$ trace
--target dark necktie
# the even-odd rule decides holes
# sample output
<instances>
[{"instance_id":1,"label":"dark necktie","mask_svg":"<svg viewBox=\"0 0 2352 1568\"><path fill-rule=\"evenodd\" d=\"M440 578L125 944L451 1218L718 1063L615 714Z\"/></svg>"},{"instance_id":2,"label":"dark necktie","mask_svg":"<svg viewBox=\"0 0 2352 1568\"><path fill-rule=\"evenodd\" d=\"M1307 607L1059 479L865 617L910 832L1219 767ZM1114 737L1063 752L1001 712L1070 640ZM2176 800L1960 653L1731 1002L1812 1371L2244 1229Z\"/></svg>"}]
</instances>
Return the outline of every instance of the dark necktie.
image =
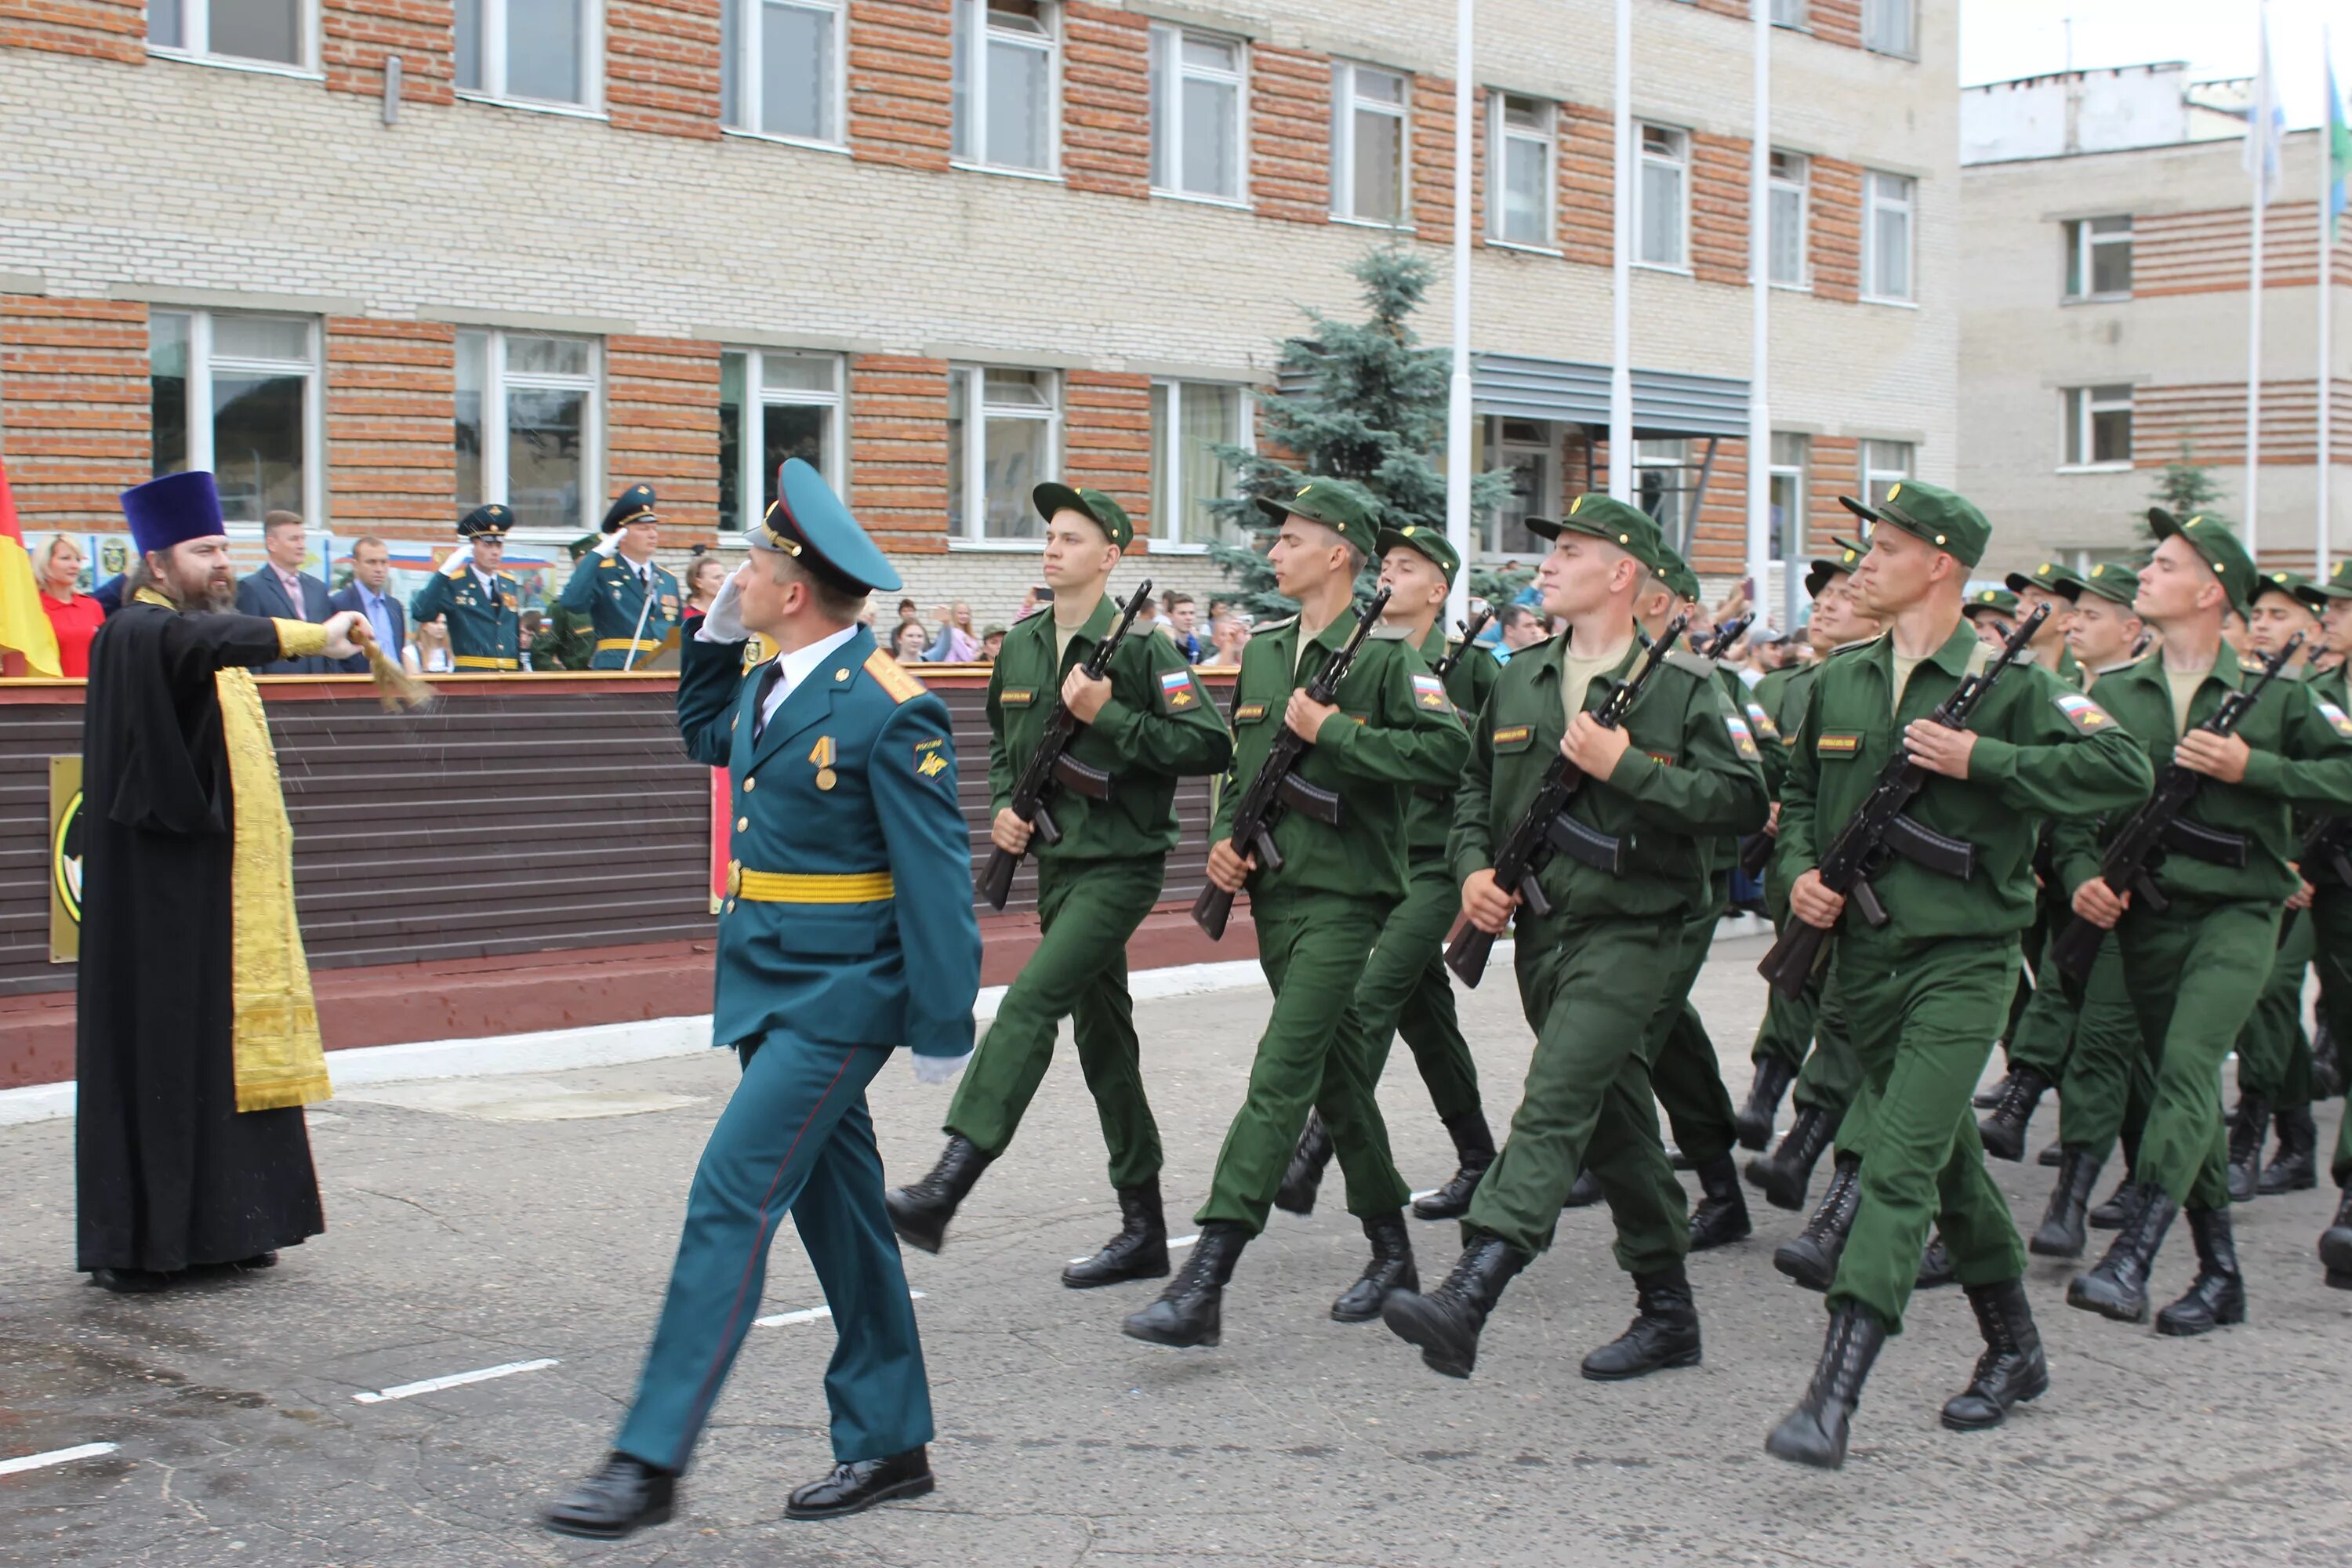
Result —
<instances>
[{"instance_id":1,"label":"dark necktie","mask_svg":"<svg viewBox=\"0 0 2352 1568\"><path fill-rule=\"evenodd\" d=\"M769 661L759 685L755 701L754 743L761 740L768 717L767 702L782 675L781 659Z\"/></svg>"}]
</instances>

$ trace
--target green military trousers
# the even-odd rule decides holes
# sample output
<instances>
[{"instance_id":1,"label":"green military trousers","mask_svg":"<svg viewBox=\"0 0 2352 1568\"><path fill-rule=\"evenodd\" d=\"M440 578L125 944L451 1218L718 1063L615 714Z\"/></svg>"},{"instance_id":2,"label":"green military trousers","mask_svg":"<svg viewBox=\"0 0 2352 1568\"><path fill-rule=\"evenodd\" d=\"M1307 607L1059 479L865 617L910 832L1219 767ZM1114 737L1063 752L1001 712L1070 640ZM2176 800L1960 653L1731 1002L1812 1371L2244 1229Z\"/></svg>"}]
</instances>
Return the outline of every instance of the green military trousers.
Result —
<instances>
[{"instance_id":1,"label":"green military trousers","mask_svg":"<svg viewBox=\"0 0 2352 1568\"><path fill-rule=\"evenodd\" d=\"M2067 922L2045 908L2044 918L2029 930L2024 954L2032 963L2033 985L2022 1006L2013 1014L2005 1054L2009 1068L2032 1067L2060 1088L2063 1103L2069 1058L2075 1042L2076 1005L2054 963L2048 956L2049 941Z\"/></svg>"},{"instance_id":2,"label":"green military trousers","mask_svg":"<svg viewBox=\"0 0 2352 1568\"><path fill-rule=\"evenodd\" d=\"M1409 866L1406 897L1389 913L1341 1024L1349 1053L1364 1063L1372 1081L1378 1083L1398 1034L1405 1038L1440 1121L1482 1111L1475 1065L1459 1024L1451 975L1443 963L1443 944L1462 908L1460 894L1443 854L1433 853ZM1381 1194L1349 1191L1349 1212L1370 1215ZM1331 1116L1318 1096L1318 1109L1328 1125Z\"/></svg>"},{"instance_id":3,"label":"green military trousers","mask_svg":"<svg viewBox=\"0 0 2352 1568\"><path fill-rule=\"evenodd\" d=\"M1969 1100L1994 1047L1992 1035L2015 986L2021 955L2013 937L1906 941L1874 932L1858 920L1848 920L1838 937L1836 983L1864 1078L1857 1106L1867 1127L1858 1211L1827 1300L1831 1308L1857 1304L1897 1334L1931 1229L1939 1227L1958 1278L1965 1285L1991 1284L2022 1277L2027 1260L2005 1200L1987 1172Z\"/></svg>"},{"instance_id":4,"label":"green military trousers","mask_svg":"<svg viewBox=\"0 0 2352 1568\"><path fill-rule=\"evenodd\" d=\"M1580 1170L1590 1170L1601 1185L1616 1224L1616 1260L1629 1273L1653 1273L1677 1266L1687 1251L1687 1197L1674 1175L1660 1138L1650 1070L1643 1048L1661 1017L1682 999L1671 990L1681 967L1682 917L1583 921L1564 913L1540 920L1522 914L1517 923L1515 963L1524 1012L1537 1037L1521 1102L1496 1160L1478 1184L1464 1223L1465 1237L1484 1232L1531 1255L1549 1248L1562 1205Z\"/></svg>"},{"instance_id":5,"label":"green military trousers","mask_svg":"<svg viewBox=\"0 0 2352 1568\"><path fill-rule=\"evenodd\" d=\"M2314 963L2320 984L2319 1007L2339 1042L2352 1043L2352 889L2332 882L2318 887L2308 918L2314 931Z\"/></svg>"},{"instance_id":6,"label":"green military trousers","mask_svg":"<svg viewBox=\"0 0 2352 1568\"><path fill-rule=\"evenodd\" d=\"M2305 973L2315 956L2315 922L2305 910L2284 911L2275 959L2269 979L2236 1043L2236 1080L2240 1095L2253 1095L2280 1111L2309 1107L2312 1100L2312 1050L2302 1019Z\"/></svg>"},{"instance_id":7,"label":"green military trousers","mask_svg":"<svg viewBox=\"0 0 2352 1568\"><path fill-rule=\"evenodd\" d=\"M2104 1164L2120 1137L2128 1161L2135 1159L2154 1088L2148 1056L2141 1043L2138 1018L2132 1003L2117 939L2111 933L2103 940L2087 977L2075 988L2074 1041L2066 1057L2060 1101L2059 1142L2065 1147L2084 1150Z\"/></svg>"},{"instance_id":8,"label":"green military trousers","mask_svg":"<svg viewBox=\"0 0 2352 1568\"><path fill-rule=\"evenodd\" d=\"M1377 1072L1362 1054L1362 1032L1342 1026L1388 912L1380 902L1333 892L1253 894L1251 906L1263 970L1275 994L1272 1011L1258 1044L1245 1098L1219 1152L1208 1200L1196 1215L1197 1222L1235 1224L1254 1236L1261 1231L1310 1106L1319 1106L1345 1177L1349 1211L1364 1217L1398 1215L1411 1194L1396 1170L1376 1098Z\"/></svg>"},{"instance_id":9,"label":"green military trousers","mask_svg":"<svg viewBox=\"0 0 2352 1568\"><path fill-rule=\"evenodd\" d=\"M1798 1110L1815 1110L1841 1117L1853 1101L1861 1077L1844 1026L1843 1006L1827 994L1831 964L1817 965L1800 995L1793 998L1768 986L1765 1013L1751 1050L1751 1060L1759 1066L1767 1060L1779 1060L1797 1073L1790 1101ZM1776 937L1785 930L1790 915L1785 896L1775 894L1772 904Z\"/></svg>"},{"instance_id":10,"label":"green military trousers","mask_svg":"<svg viewBox=\"0 0 2352 1568\"><path fill-rule=\"evenodd\" d=\"M1072 862L1038 859L1041 940L1006 994L950 1104L943 1131L964 1138L992 1158L1007 1148L1051 1061L1062 1017L1072 1019L1079 1064L1095 1102L1108 1152L1108 1176L1115 1189L1139 1185L1155 1179L1161 1168L1161 1141L1144 1090L1127 979L1126 943L1157 901L1163 881L1164 856L1130 859Z\"/></svg>"},{"instance_id":11,"label":"green military trousers","mask_svg":"<svg viewBox=\"0 0 2352 1568\"><path fill-rule=\"evenodd\" d=\"M2245 900L2212 902L2179 898L2161 913L2136 902L2116 928L2125 975L2154 1075L2154 1094L2133 1173L2137 1181L2160 1184L2178 1205L2210 1210L2228 1205L2226 1135L2221 1108L2220 1068L2250 1017L2274 965L2279 907Z\"/></svg>"},{"instance_id":12,"label":"green military trousers","mask_svg":"<svg viewBox=\"0 0 2352 1568\"><path fill-rule=\"evenodd\" d=\"M1724 1157L1737 1145L1734 1110L1713 1042L1689 995L1706 964L1723 905L1711 905L1683 923L1679 963L1665 994L1666 1007L1654 1026L1648 1047L1654 1089L1677 1147L1696 1168Z\"/></svg>"}]
</instances>

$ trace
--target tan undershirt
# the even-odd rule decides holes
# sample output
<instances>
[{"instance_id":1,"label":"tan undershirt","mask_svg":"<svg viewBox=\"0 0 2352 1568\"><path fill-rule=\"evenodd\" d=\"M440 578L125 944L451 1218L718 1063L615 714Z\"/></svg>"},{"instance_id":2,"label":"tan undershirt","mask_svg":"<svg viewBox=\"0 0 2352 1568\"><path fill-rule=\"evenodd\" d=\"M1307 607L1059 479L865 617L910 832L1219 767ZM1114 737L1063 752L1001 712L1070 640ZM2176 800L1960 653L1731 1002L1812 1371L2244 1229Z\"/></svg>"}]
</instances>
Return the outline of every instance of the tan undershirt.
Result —
<instances>
[{"instance_id":1,"label":"tan undershirt","mask_svg":"<svg viewBox=\"0 0 2352 1568\"><path fill-rule=\"evenodd\" d=\"M1066 607L1063 602L1057 599L1054 608L1055 626L1055 666L1058 669L1066 658L1068 647L1073 637L1082 629L1092 613L1092 606L1088 607L1086 613L1077 615L1074 620L1066 620L1066 616L1074 613L1075 606Z\"/></svg>"},{"instance_id":2,"label":"tan undershirt","mask_svg":"<svg viewBox=\"0 0 2352 1568\"><path fill-rule=\"evenodd\" d=\"M1892 655L1892 698L1890 705L1890 714L1898 712L1903 696L1916 669L1928 656L1907 657L1895 651Z\"/></svg>"},{"instance_id":3,"label":"tan undershirt","mask_svg":"<svg viewBox=\"0 0 2352 1568\"><path fill-rule=\"evenodd\" d=\"M1569 652L1563 658L1563 695L1566 716L1570 723L1578 713L1583 711L1590 687L1594 679L1609 673L1622 662L1631 645L1630 638L1612 648L1589 658Z\"/></svg>"},{"instance_id":4,"label":"tan undershirt","mask_svg":"<svg viewBox=\"0 0 2352 1568\"><path fill-rule=\"evenodd\" d=\"M2205 669L2176 671L2168 665L2164 672L2171 692L2177 737L2187 734L2189 727L2188 716L2196 693L2210 672Z\"/></svg>"}]
</instances>

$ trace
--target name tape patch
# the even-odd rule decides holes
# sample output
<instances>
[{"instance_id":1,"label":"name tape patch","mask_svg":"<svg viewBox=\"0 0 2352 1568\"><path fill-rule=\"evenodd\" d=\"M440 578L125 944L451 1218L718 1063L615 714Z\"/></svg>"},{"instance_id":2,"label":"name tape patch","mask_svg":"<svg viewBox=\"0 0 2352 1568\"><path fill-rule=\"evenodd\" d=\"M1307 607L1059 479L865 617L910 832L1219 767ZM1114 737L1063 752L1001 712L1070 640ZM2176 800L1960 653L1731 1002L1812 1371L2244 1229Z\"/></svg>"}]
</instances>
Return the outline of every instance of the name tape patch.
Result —
<instances>
[{"instance_id":1,"label":"name tape patch","mask_svg":"<svg viewBox=\"0 0 2352 1568\"><path fill-rule=\"evenodd\" d=\"M1268 705L1262 701L1241 703L1234 710L1234 721L1238 723L1255 721L1264 718Z\"/></svg>"},{"instance_id":2,"label":"name tape patch","mask_svg":"<svg viewBox=\"0 0 2352 1568\"><path fill-rule=\"evenodd\" d=\"M1859 732L1824 732L1817 738L1816 749L1817 756L1840 756L1852 755L1859 752L1862 737Z\"/></svg>"}]
</instances>

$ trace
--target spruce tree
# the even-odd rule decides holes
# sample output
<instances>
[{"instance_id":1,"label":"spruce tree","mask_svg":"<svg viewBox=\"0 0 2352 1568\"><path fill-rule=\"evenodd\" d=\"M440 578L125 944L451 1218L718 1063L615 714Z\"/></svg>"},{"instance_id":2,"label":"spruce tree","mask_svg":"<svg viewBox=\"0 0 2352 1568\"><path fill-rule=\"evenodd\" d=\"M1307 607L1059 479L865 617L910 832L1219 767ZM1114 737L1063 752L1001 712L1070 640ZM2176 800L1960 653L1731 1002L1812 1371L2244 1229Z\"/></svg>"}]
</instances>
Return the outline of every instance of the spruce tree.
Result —
<instances>
[{"instance_id":1,"label":"spruce tree","mask_svg":"<svg viewBox=\"0 0 2352 1568\"><path fill-rule=\"evenodd\" d=\"M2214 514L2224 494L2209 468L2194 460L2189 442L2182 442L2179 458L2164 464L2148 500L2181 519L2201 513ZM2137 514L2145 529L2145 513Z\"/></svg>"},{"instance_id":2,"label":"spruce tree","mask_svg":"<svg viewBox=\"0 0 2352 1568\"><path fill-rule=\"evenodd\" d=\"M1278 384L1296 388L1260 395L1255 425L1258 451L1221 444L1215 454L1238 475L1234 495L1210 502L1214 514L1238 530L1249 542L1212 542L1209 552L1239 590L1232 596L1254 616L1289 615L1297 605L1278 593L1264 549L1273 526L1256 500L1287 498L1307 479L1341 481L1369 504L1380 526L1445 526L1445 479L1436 462L1445 445L1451 367L1446 352L1421 347L1409 321L1424 299L1433 270L1427 261L1397 245L1370 251L1349 268L1361 286L1368 320L1350 322L1308 309L1309 333L1284 340L1278 346ZM1473 513L1501 504L1510 493L1508 475L1489 472L1473 481ZM1372 566L1359 591L1369 593Z\"/></svg>"}]
</instances>

